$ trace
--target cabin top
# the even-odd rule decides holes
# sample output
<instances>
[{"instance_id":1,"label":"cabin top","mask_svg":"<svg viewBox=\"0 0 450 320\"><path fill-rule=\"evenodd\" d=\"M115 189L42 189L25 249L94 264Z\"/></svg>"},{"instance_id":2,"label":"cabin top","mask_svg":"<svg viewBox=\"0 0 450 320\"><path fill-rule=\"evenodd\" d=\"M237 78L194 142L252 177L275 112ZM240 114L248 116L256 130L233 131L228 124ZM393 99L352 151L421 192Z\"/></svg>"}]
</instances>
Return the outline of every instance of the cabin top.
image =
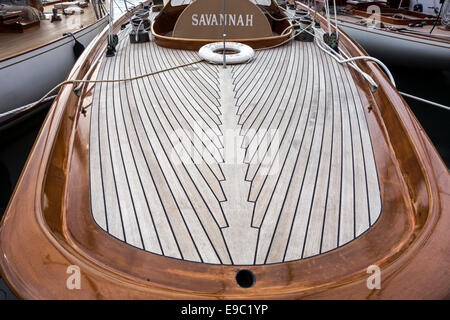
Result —
<instances>
[{"instance_id":1,"label":"cabin top","mask_svg":"<svg viewBox=\"0 0 450 320\"><path fill-rule=\"evenodd\" d=\"M206 43L223 40L225 34L227 39L247 44L254 48L260 48L284 42L292 35L291 23L283 10L272 0L252 0L248 1L234 0L228 0L224 8L222 0L198 0L194 1L170 1L156 18L152 27L152 32L156 38L156 43L162 46L179 49L197 50Z\"/></svg>"}]
</instances>

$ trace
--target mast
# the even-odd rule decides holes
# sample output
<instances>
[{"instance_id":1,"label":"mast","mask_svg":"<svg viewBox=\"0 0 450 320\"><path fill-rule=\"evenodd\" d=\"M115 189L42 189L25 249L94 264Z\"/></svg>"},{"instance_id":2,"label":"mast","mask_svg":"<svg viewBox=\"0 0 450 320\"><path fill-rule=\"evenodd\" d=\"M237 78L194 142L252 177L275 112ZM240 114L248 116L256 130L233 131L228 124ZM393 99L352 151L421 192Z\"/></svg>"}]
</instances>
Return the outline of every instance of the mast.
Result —
<instances>
[{"instance_id":1,"label":"mast","mask_svg":"<svg viewBox=\"0 0 450 320\"><path fill-rule=\"evenodd\" d=\"M226 69L226 21L225 8L226 10L225 4L225 0L223 0L223 22L224 20L223 27L223 68Z\"/></svg>"},{"instance_id":2,"label":"mast","mask_svg":"<svg viewBox=\"0 0 450 320\"><path fill-rule=\"evenodd\" d=\"M106 55L107 57L111 57L114 56L116 51L115 48L117 44L118 40L117 36L113 34L114 13L114 0L110 0L109 17L108 41L108 43Z\"/></svg>"}]
</instances>

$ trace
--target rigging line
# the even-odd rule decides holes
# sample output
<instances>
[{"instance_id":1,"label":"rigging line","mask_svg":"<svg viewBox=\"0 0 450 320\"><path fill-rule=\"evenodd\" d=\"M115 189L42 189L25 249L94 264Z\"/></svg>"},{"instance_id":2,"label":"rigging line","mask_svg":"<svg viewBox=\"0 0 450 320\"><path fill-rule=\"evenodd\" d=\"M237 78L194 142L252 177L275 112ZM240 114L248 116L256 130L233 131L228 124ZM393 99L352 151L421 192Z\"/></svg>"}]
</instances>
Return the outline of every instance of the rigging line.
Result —
<instances>
[{"instance_id":1,"label":"rigging line","mask_svg":"<svg viewBox=\"0 0 450 320\"><path fill-rule=\"evenodd\" d=\"M303 29L298 32L297 33L293 32L293 35L289 38L280 43L277 44L272 46L262 48L254 49L254 51L258 51L265 50L278 47L292 40L297 36L303 32L309 32L306 30L314 24L312 22L311 24L304 29ZM288 28L295 26L293 25L289 27Z\"/></svg>"},{"instance_id":2,"label":"rigging line","mask_svg":"<svg viewBox=\"0 0 450 320\"><path fill-rule=\"evenodd\" d=\"M282 35L284 35L287 30L290 29L291 29L296 26L301 26L302 23L300 22L296 22L298 23L292 24L286 28L285 28L281 34ZM312 22L312 23L303 29L298 33L297 34L297 35L304 31L305 30L313 26L314 22Z\"/></svg>"},{"instance_id":3,"label":"rigging line","mask_svg":"<svg viewBox=\"0 0 450 320\"><path fill-rule=\"evenodd\" d=\"M110 4L109 21L108 37L109 39L112 38L113 30L114 12L114 1L111 1Z\"/></svg>"},{"instance_id":4,"label":"rigging line","mask_svg":"<svg viewBox=\"0 0 450 320\"><path fill-rule=\"evenodd\" d=\"M129 81L137 80L143 78L155 75L164 72L170 71L179 68L185 67L196 64L205 61L202 59L196 61L164 69L149 73L133 77L120 79L115 79L93 80L84 80L86 79L78 80L67 80L60 83L53 88L45 94L42 98L20 110L18 110L22 112L33 108L41 103L53 92L59 88L65 85L70 84L97 83L113 83ZM18 112L16 109L0 114L0 118L7 116L12 115Z\"/></svg>"},{"instance_id":5,"label":"rigging line","mask_svg":"<svg viewBox=\"0 0 450 320\"><path fill-rule=\"evenodd\" d=\"M295 17L295 14L293 14L290 12L289 11L289 10L282 8L284 7L279 6L280 9L285 12L286 15L291 19Z\"/></svg>"},{"instance_id":6,"label":"rigging line","mask_svg":"<svg viewBox=\"0 0 450 320\"><path fill-rule=\"evenodd\" d=\"M372 60L378 63L384 69L386 73L389 77L395 88L395 82L393 77L388 68L379 60L375 58L366 56L355 57L351 58L344 53L345 52L339 53L330 48L326 44L326 48L322 46L323 40L319 37L319 33L323 34L325 33L322 29L318 28L313 29L317 32L312 33L307 30L304 30L308 33L314 36L316 45L323 51L331 56L335 60L340 64L347 63L354 69L362 75L374 88L378 88L378 84L374 81L372 77L360 69L354 62L355 60L359 60L363 59ZM346 60L345 58L341 55L345 55Z\"/></svg>"},{"instance_id":7,"label":"rigging line","mask_svg":"<svg viewBox=\"0 0 450 320\"><path fill-rule=\"evenodd\" d=\"M404 92L399 91L400 94L406 97L422 102L450 111L450 107L448 106L443 105L435 102L411 95Z\"/></svg>"},{"instance_id":8,"label":"rigging line","mask_svg":"<svg viewBox=\"0 0 450 320\"><path fill-rule=\"evenodd\" d=\"M326 17L328 28L328 34L331 34L331 21L329 9L330 9L329 6L328 0L324 1L326 13ZM337 14L337 11L336 0L333 0L334 12L335 25L334 27L336 31L336 35L338 39L339 37L338 24ZM316 17L317 7L316 2L314 6L315 7L314 14L314 18ZM301 4L300 2L296 1L293 2L296 4ZM311 9L311 6L308 5L308 8Z\"/></svg>"},{"instance_id":9,"label":"rigging line","mask_svg":"<svg viewBox=\"0 0 450 320\"><path fill-rule=\"evenodd\" d=\"M434 24L433 25L432 30L431 28L430 34L431 34L438 23L442 10L443 6L444 8L445 0L441 5L438 15Z\"/></svg>"},{"instance_id":10,"label":"rigging line","mask_svg":"<svg viewBox=\"0 0 450 320\"><path fill-rule=\"evenodd\" d=\"M322 29L314 28L316 31L315 35L307 30L306 31L315 37L315 42L318 47L323 51L329 55L340 64L347 63L354 69L362 75L374 88L378 88L378 84L373 80L371 76L370 76L359 68L353 61L363 59L374 60L378 60L382 64L379 60L374 58L365 56L350 58L347 55L345 60L341 53L339 53L326 46L326 48L322 46L323 41L318 35L320 32L325 33ZM386 73L390 74L389 69ZM393 81L393 78L390 79ZM384 64L383 65L385 68Z\"/></svg>"},{"instance_id":11,"label":"rigging line","mask_svg":"<svg viewBox=\"0 0 450 320\"><path fill-rule=\"evenodd\" d=\"M116 0L112 0L112 1L115 5L117 9L119 9L121 13L123 13L123 9L117 4Z\"/></svg>"},{"instance_id":12,"label":"rigging line","mask_svg":"<svg viewBox=\"0 0 450 320\"><path fill-rule=\"evenodd\" d=\"M329 50L328 50L318 43L317 42L318 47L323 51L329 55L336 61L341 64L348 63L353 68L361 74L373 87L377 88L379 86L378 85L368 74L364 72L351 61L352 60L347 61L339 58L339 57ZM359 59L354 59L354 60L358 60L367 58L371 58L369 57L354 57Z\"/></svg>"},{"instance_id":13,"label":"rigging line","mask_svg":"<svg viewBox=\"0 0 450 320\"><path fill-rule=\"evenodd\" d=\"M127 0L123 0L123 2L125 6L126 11L129 12L128 5L127 4Z\"/></svg>"},{"instance_id":14,"label":"rigging line","mask_svg":"<svg viewBox=\"0 0 450 320\"><path fill-rule=\"evenodd\" d=\"M261 7L259 8L263 10L262 11L268 15L272 20L277 21L282 21L292 19L288 16L287 16L283 18L276 18L272 16L268 10L263 7ZM280 8L282 9L281 6Z\"/></svg>"},{"instance_id":15,"label":"rigging line","mask_svg":"<svg viewBox=\"0 0 450 320\"><path fill-rule=\"evenodd\" d=\"M353 61L360 60L370 60L375 62L384 70L395 89L396 85L393 75L385 64L379 60L373 57L367 56L359 56L350 58L346 53L342 52L346 59L339 59L339 54L332 50L331 48L329 49L324 48L320 43L316 43L319 48L331 56L335 60L340 64L347 63L353 68L361 74L369 83L375 87L378 87L374 80L366 73L359 68ZM450 111L450 107L436 102L415 96L398 90L399 93L403 96L425 103ZM308 30L305 31L311 34Z\"/></svg>"}]
</instances>

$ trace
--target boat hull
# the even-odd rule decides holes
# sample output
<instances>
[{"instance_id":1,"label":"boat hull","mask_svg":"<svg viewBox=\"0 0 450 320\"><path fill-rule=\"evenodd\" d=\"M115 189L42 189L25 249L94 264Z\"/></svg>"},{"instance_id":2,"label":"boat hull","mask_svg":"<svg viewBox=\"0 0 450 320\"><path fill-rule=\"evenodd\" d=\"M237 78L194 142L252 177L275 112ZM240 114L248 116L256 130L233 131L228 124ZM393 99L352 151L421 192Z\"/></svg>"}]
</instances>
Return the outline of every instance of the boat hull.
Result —
<instances>
[{"instance_id":1,"label":"boat hull","mask_svg":"<svg viewBox=\"0 0 450 320\"><path fill-rule=\"evenodd\" d=\"M433 69L450 70L450 42L435 40L428 38L396 32L380 30L347 22L340 22L339 24L342 29L355 40L364 47L364 48L370 55L378 58L389 65L410 67L413 65L418 68Z\"/></svg>"},{"instance_id":2,"label":"boat hull","mask_svg":"<svg viewBox=\"0 0 450 320\"><path fill-rule=\"evenodd\" d=\"M2 84L0 88L0 114L10 111L38 100L47 92L64 80L73 66L76 60L73 50L74 41L72 37L66 36L58 40L39 47L35 49L5 60L0 62L0 79L2 79ZM86 47L94 38L98 34L104 29L108 22L107 18L104 18L80 30L74 34L78 41Z\"/></svg>"}]
</instances>

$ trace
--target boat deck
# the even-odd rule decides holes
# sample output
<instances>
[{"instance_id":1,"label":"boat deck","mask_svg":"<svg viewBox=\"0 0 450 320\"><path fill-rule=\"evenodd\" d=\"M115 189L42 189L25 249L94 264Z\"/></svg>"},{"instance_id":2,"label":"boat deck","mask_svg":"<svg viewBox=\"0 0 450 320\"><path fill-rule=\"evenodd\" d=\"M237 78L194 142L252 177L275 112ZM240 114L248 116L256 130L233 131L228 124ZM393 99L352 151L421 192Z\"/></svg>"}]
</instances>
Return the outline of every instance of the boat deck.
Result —
<instances>
[{"instance_id":1,"label":"boat deck","mask_svg":"<svg viewBox=\"0 0 450 320\"><path fill-rule=\"evenodd\" d=\"M374 157L363 105L348 67L340 65L311 43L294 41L282 47L258 52L251 63L224 68L204 62L160 73L134 81L96 84L92 106L90 142L90 186L92 214L97 224L111 235L131 245L159 255L203 263L247 265L277 263L305 258L326 252L348 243L370 228L377 220L381 211L381 196ZM127 78L193 62L199 59L196 52L162 48L152 43L130 44L127 30L120 32L120 41L115 58L103 58L97 79L112 79Z\"/></svg>"}]
</instances>

